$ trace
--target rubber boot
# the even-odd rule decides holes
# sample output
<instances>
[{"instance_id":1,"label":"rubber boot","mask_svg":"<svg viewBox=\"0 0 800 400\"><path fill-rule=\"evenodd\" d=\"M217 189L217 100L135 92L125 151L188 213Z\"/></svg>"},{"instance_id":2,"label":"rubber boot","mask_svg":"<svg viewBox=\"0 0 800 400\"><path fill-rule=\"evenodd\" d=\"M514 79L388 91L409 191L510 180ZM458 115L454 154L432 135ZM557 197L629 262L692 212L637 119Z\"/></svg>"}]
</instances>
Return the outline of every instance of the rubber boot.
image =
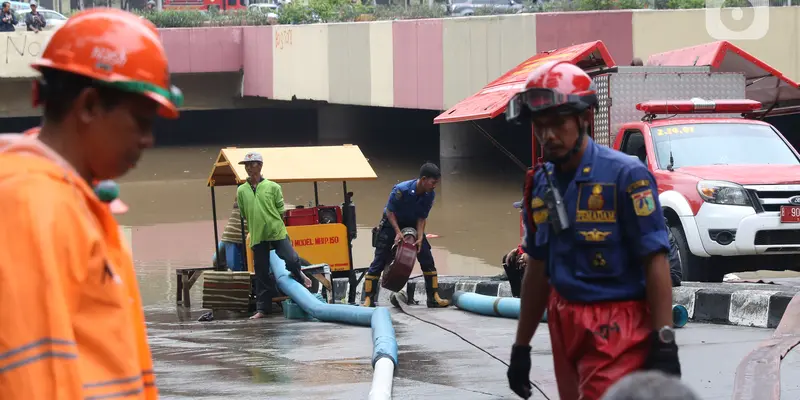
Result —
<instances>
[{"instance_id":1,"label":"rubber boot","mask_svg":"<svg viewBox=\"0 0 800 400\"><path fill-rule=\"evenodd\" d=\"M438 275L436 271L430 272L424 272L425 285L427 297L427 308L443 308L449 306L450 302L447 300L441 299L438 293Z\"/></svg>"},{"instance_id":2,"label":"rubber boot","mask_svg":"<svg viewBox=\"0 0 800 400\"><path fill-rule=\"evenodd\" d=\"M364 277L364 283L363 287L364 299L362 306L367 307L377 307L377 301L376 297L377 287L380 277L380 273L375 275L368 273Z\"/></svg>"}]
</instances>

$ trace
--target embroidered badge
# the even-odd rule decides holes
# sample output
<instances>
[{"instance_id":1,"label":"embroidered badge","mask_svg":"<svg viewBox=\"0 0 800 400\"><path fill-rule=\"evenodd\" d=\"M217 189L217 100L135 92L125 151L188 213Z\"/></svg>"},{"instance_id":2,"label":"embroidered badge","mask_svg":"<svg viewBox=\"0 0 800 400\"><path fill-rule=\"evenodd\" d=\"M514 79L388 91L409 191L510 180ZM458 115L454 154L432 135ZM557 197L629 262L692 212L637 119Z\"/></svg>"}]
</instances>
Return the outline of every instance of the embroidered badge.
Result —
<instances>
[{"instance_id":1,"label":"embroidered badge","mask_svg":"<svg viewBox=\"0 0 800 400\"><path fill-rule=\"evenodd\" d=\"M602 194L603 194L603 188L600 184L595 184L592 189L592 193L589 197L588 202L588 208L591 210L599 210L603 208L604 202Z\"/></svg>"},{"instance_id":2,"label":"embroidered badge","mask_svg":"<svg viewBox=\"0 0 800 400\"><path fill-rule=\"evenodd\" d=\"M645 217L650 215L654 212L655 208L655 202L651 188L643 191L632 194L631 198L633 202L634 210L636 215L641 217Z\"/></svg>"},{"instance_id":3,"label":"embroidered badge","mask_svg":"<svg viewBox=\"0 0 800 400\"><path fill-rule=\"evenodd\" d=\"M616 222L616 185L613 183L583 183L579 185L578 201L576 209L576 222L601 223L612 223Z\"/></svg>"},{"instance_id":4,"label":"embroidered badge","mask_svg":"<svg viewBox=\"0 0 800 400\"><path fill-rule=\"evenodd\" d=\"M612 231L599 231L598 229L594 229L591 231L578 231L585 239L590 242L600 242L605 241L607 237L611 235Z\"/></svg>"},{"instance_id":5,"label":"embroidered badge","mask_svg":"<svg viewBox=\"0 0 800 400\"><path fill-rule=\"evenodd\" d=\"M650 181L645 179L646 180L639 180L634 182L630 185L628 187L626 192L631 193L636 190L645 187L649 187L650 185Z\"/></svg>"},{"instance_id":6,"label":"embroidered badge","mask_svg":"<svg viewBox=\"0 0 800 400\"><path fill-rule=\"evenodd\" d=\"M549 214L547 209L542 210L533 212L533 219L535 224L538 225L546 221L547 221Z\"/></svg>"},{"instance_id":7,"label":"embroidered badge","mask_svg":"<svg viewBox=\"0 0 800 400\"><path fill-rule=\"evenodd\" d=\"M595 255L593 262L593 266L597 268L602 268L606 267L607 263L603 256L603 254L599 252L598 251Z\"/></svg>"},{"instance_id":8,"label":"embroidered badge","mask_svg":"<svg viewBox=\"0 0 800 400\"><path fill-rule=\"evenodd\" d=\"M531 201L531 208L533 209L542 207L545 205L542 199L538 197L534 197Z\"/></svg>"}]
</instances>

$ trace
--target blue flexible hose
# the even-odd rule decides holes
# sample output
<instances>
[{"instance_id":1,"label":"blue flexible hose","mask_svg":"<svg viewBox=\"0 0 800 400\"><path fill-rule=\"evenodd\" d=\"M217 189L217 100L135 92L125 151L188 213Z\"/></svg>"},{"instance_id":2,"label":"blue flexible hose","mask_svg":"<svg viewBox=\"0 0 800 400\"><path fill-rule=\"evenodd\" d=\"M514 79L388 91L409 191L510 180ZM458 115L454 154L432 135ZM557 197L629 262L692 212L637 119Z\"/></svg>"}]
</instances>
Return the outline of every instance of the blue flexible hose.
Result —
<instances>
[{"instance_id":1,"label":"blue flexible hose","mask_svg":"<svg viewBox=\"0 0 800 400\"><path fill-rule=\"evenodd\" d=\"M278 288L309 315L321 321L330 322L338 322L362 326L372 326L373 348L372 366L381 358L390 358L396 367L398 363L398 348L389 310L383 307L372 308L338 304L329 304L321 302L302 285L293 279L286 268L285 263L273 250L270 254L270 268L275 278Z\"/></svg>"},{"instance_id":2,"label":"blue flexible hose","mask_svg":"<svg viewBox=\"0 0 800 400\"><path fill-rule=\"evenodd\" d=\"M482 295L468 292L458 291L453 294L453 302L457 308L467 311L483 315L492 316L496 316L514 319L519 319L520 311L520 299L511 297L499 297ZM545 309L541 322L547 322L547 313Z\"/></svg>"},{"instance_id":3,"label":"blue flexible hose","mask_svg":"<svg viewBox=\"0 0 800 400\"><path fill-rule=\"evenodd\" d=\"M519 319L520 309L520 299L511 297L498 297L482 295L468 292L458 291L453 294L453 302L459 309L487 316L496 316L514 319ZM675 304L673 307L673 317L674 327L679 328L685 326L688 320L688 311L684 306ZM542 319L542 323L547 321L547 313L545 309Z\"/></svg>"}]
</instances>

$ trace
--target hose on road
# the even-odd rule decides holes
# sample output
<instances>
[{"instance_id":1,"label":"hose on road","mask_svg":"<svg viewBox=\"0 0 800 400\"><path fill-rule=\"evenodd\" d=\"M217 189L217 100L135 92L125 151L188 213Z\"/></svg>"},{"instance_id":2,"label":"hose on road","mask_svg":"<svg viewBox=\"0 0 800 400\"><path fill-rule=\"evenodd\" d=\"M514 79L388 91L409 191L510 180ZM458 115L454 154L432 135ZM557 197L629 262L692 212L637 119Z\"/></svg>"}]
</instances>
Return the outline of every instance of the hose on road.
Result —
<instances>
[{"instance_id":1,"label":"hose on road","mask_svg":"<svg viewBox=\"0 0 800 400\"><path fill-rule=\"evenodd\" d=\"M390 298L391 303L405 314L420 321L434 326L452 334L468 344L472 346L508 367L508 363L454 331L439 324L422 318L414 314L410 307L404 307L403 305L408 303L408 297L404 290L391 295ZM531 385L547 400L551 400L536 382L530 381Z\"/></svg>"}]
</instances>

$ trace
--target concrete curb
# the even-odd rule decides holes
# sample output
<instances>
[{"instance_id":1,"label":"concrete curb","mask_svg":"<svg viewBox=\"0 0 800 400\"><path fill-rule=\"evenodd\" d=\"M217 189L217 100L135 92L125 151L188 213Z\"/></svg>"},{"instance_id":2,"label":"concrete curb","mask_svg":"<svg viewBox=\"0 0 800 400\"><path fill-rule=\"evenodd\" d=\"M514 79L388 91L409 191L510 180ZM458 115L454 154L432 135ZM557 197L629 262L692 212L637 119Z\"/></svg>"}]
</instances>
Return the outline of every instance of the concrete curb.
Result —
<instances>
[{"instance_id":1,"label":"concrete curb","mask_svg":"<svg viewBox=\"0 0 800 400\"><path fill-rule=\"evenodd\" d=\"M680 287L673 288L674 303L683 305L688 309L690 321L743 326L769 328L777 327L791 299L800 289L795 287L763 284L735 284L686 282ZM490 296L511 297L510 283L501 281L491 281L478 277L439 277L439 295L445 299L450 299L455 291L471 292ZM410 300L420 300L422 304L426 297L423 279L411 279L406 285Z\"/></svg>"}]
</instances>

